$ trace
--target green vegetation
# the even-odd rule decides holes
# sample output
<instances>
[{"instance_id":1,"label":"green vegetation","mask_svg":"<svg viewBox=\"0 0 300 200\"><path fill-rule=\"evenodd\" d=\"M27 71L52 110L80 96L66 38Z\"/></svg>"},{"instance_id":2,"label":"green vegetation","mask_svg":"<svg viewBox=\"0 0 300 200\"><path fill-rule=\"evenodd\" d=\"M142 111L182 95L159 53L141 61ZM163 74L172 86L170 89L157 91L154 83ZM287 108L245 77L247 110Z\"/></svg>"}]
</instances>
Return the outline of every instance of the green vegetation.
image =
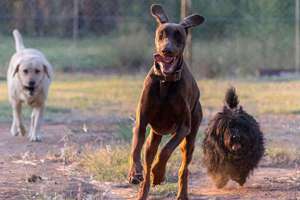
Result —
<instances>
[{"instance_id":1,"label":"green vegetation","mask_svg":"<svg viewBox=\"0 0 300 200\"><path fill-rule=\"evenodd\" d=\"M51 88L51 93L48 104L53 107L68 109L78 109L84 111L90 111L105 114L113 114L124 116L134 115L136 106L143 81L142 76L117 76L101 77L87 75L86 77L81 76L80 78L72 77L73 80L65 81L61 80L69 78L59 77ZM240 101L247 110L254 114L263 114L268 113L283 114L296 113L300 111L300 105L298 99L300 99L300 95L298 91L300 90L300 81L279 82L252 80L246 81L232 80L234 81L222 80L202 80L198 82L201 92L201 100L204 110L218 110L223 104L224 95L227 88L231 85L236 87L240 97ZM64 102L68 102L67 106Z\"/></svg>"},{"instance_id":2,"label":"green vegetation","mask_svg":"<svg viewBox=\"0 0 300 200\"><path fill-rule=\"evenodd\" d=\"M91 71L95 70L106 71L116 71L124 73L147 70L151 64L154 44L153 40L156 23L149 13L149 8L152 3L162 3L171 21L178 22L180 17L180 1L167 0L163 1L118 0L104 1L90 0L85 2L83 6L79 8L81 13L79 35L76 41L72 40L72 17L68 11L73 9L73 2L58 1L45 3L36 6L41 15L45 15L40 21L35 19L30 6L24 1L11 0L1 2L0 13L6 17L4 21L0 19L0 30L2 34L0 48L1 52L0 59L4 69L13 51L13 43L11 35L12 27L6 24L23 24L19 28L25 37L25 44L42 50L53 64L56 70L65 71L80 70ZM192 30L193 38L193 55L194 60L192 68L198 77L207 77L238 76L255 75L258 68L294 68L294 1L271 0L230 0L224 1L192 0L192 12L201 13L206 19L205 24ZM40 25L34 23L43 23L38 32L34 27Z\"/></svg>"},{"instance_id":3,"label":"green vegetation","mask_svg":"<svg viewBox=\"0 0 300 200\"><path fill-rule=\"evenodd\" d=\"M126 35L117 38L112 36L110 37L92 37L76 41L76 44L72 39L54 38L56 37L30 38L24 37L25 46L41 50L47 57L54 67L55 71L69 71L76 70L91 71L96 70L119 71L125 71L130 68L133 70L137 70L148 61L152 58L150 51L152 45L147 45L147 41L145 38L146 32L142 30L134 35ZM0 36L1 43L0 46L0 50L2 50L0 57L0 63L2 63L0 70L2 73L6 73L10 58L15 51L14 46L14 42L12 36ZM137 44L146 44L144 47Z\"/></svg>"},{"instance_id":4,"label":"green vegetation","mask_svg":"<svg viewBox=\"0 0 300 200\"><path fill-rule=\"evenodd\" d=\"M119 36L114 35L103 37L92 37L81 39L75 42L70 39L56 38L52 37L34 38L24 38L26 46L36 48L42 50L53 65L56 71L78 71L78 70L90 72L97 71L102 71L128 73L133 72L146 71L152 66L153 43L153 39L150 32L146 32L146 29L136 29L130 33ZM243 76L251 74L254 75L258 69L264 66L278 68L287 68L293 66L293 60L290 55L293 55L293 44L292 35L286 35L284 40L278 40L272 36L269 40L270 47L262 46L262 43L254 38L241 37L213 40L195 40L193 44L193 54L194 56L192 69L198 77L214 77L223 75L230 76ZM14 42L12 37L4 36L0 36L1 43L0 48L3 52L0 56L0 63L3 63L0 68L1 72L5 74L10 57L14 51Z\"/></svg>"},{"instance_id":5,"label":"green vegetation","mask_svg":"<svg viewBox=\"0 0 300 200\"><path fill-rule=\"evenodd\" d=\"M57 74L56 79L51 86L46 115L47 119L55 118L58 115L70 114L71 110L75 110L84 113L96 115L112 115L125 117L134 116L136 106L138 101L139 95L143 82L143 76L117 76L77 75ZM214 111L220 108L223 104L223 100L226 89L231 85L235 86L239 94L241 103L247 110L255 115L272 113L275 114L297 114L300 110L300 105L298 99L300 99L300 81L297 80L284 82L262 81L254 80L246 80L242 81L236 80L231 81L227 80L202 80L198 82L201 92L201 102L205 112L210 111ZM10 116L10 106L8 105L6 84L2 84L0 91L0 110L2 114L0 120L3 120ZM127 132L130 132L130 128L127 128ZM124 133L125 138L129 137Z\"/></svg>"},{"instance_id":6,"label":"green vegetation","mask_svg":"<svg viewBox=\"0 0 300 200\"><path fill-rule=\"evenodd\" d=\"M117 182L126 180L128 169L129 163L128 159L129 157L130 149L128 145L118 146L116 147L108 145L107 144L106 148L102 148L97 150L86 150L81 161L81 166L85 169L90 173L94 175L95 179L102 181L113 181Z\"/></svg>"}]
</instances>

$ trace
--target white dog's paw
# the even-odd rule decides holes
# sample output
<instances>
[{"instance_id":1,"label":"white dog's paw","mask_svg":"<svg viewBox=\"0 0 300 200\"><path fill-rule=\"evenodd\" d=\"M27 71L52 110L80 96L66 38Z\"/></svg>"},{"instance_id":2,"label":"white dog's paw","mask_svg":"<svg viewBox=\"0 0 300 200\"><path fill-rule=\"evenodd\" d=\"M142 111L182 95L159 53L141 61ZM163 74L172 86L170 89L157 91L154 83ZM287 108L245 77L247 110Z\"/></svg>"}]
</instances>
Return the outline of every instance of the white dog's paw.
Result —
<instances>
[{"instance_id":1,"label":"white dog's paw","mask_svg":"<svg viewBox=\"0 0 300 200\"><path fill-rule=\"evenodd\" d=\"M18 129L15 125L12 125L10 132L11 132L12 136L17 136L19 134Z\"/></svg>"},{"instance_id":2,"label":"white dog's paw","mask_svg":"<svg viewBox=\"0 0 300 200\"><path fill-rule=\"evenodd\" d=\"M29 138L31 142L41 142L41 136L37 134L33 134L31 133Z\"/></svg>"},{"instance_id":3,"label":"white dog's paw","mask_svg":"<svg viewBox=\"0 0 300 200\"><path fill-rule=\"evenodd\" d=\"M26 130L24 126L22 125L19 127L18 127L14 125L13 124L10 131L13 136L18 136L19 134L19 133L23 136L27 135L26 134Z\"/></svg>"}]
</instances>

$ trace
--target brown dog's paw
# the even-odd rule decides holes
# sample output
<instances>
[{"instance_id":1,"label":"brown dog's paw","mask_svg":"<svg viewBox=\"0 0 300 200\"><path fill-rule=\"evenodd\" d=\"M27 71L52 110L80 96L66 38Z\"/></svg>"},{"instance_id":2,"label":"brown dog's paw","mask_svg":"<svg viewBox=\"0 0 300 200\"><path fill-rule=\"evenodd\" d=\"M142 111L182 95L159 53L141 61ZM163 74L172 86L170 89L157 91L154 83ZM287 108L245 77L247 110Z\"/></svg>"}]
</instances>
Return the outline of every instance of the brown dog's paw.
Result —
<instances>
[{"instance_id":1,"label":"brown dog's paw","mask_svg":"<svg viewBox=\"0 0 300 200\"><path fill-rule=\"evenodd\" d=\"M155 165L152 169L153 182L153 186L160 185L161 183L165 181L165 168L161 169L163 168L159 167L159 165Z\"/></svg>"},{"instance_id":2,"label":"brown dog's paw","mask_svg":"<svg viewBox=\"0 0 300 200\"><path fill-rule=\"evenodd\" d=\"M141 169L140 171L133 169L131 169L128 175L128 179L129 183L137 185L137 184L141 183L144 179L143 178L143 174Z\"/></svg>"},{"instance_id":3,"label":"brown dog's paw","mask_svg":"<svg viewBox=\"0 0 300 200\"><path fill-rule=\"evenodd\" d=\"M179 196L175 199L178 200L188 200L188 199L187 195L183 195L185 196Z\"/></svg>"}]
</instances>

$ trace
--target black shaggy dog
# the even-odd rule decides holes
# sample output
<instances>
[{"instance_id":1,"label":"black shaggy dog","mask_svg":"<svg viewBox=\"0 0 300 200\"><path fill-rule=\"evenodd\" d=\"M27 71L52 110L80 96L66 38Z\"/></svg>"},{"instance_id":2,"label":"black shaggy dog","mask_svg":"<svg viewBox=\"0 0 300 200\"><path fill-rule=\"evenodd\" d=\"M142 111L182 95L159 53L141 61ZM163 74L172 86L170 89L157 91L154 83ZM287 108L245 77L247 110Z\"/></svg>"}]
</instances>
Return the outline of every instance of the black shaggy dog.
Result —
<instances>
[{"instance_id":1,"label":"black shaggy dog","mask_svg":"<svg viewBox=\"0 0 300 200\"><path fill-rule=\"evenodd\" d=\"M242 186L246 181L249 174L258 164L264 153L264 143L263 134L260 130L259 125L253 117L244 111L242 107L238 105L239 103L238 97L235 91L235 88L232 87L228 89L225 98L225 104L222 111L216 114L212 120L211 120L205 133L205 137L203 142L204 164L209 174L215 183L217 188L223 188L231 178Z\"/></svg>"}]
</instances>

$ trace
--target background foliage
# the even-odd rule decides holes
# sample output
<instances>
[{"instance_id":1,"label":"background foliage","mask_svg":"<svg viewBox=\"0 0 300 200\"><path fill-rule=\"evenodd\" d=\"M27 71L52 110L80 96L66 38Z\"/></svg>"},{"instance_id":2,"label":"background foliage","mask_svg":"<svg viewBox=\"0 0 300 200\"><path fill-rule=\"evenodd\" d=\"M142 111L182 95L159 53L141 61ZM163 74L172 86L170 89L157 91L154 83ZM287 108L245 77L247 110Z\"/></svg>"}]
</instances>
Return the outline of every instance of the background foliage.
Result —
<instances>
[{"instance_id":1,"label":"background foliage","mask_svg":"<svg viewBox=\"0 0 300 200\"><path fill-rule=\"evenodd\" d=\"M72 41L74 26L74 0L59 0L55 1L43 0L2 0L0 4L0 31L3 35L2 40L10 42L2 42L3 48L8 50L3 57L7 58L13 51L10 36L13 27L21 30L29 40L28 44L46 51L59 70L89 70L93 69L126 72L134 70L147 70L151 64L153 48L153 34L155 27L155 22L149 13L149 8L152 3L159 3L163 5L171 21L179 22L180 15L180 1L168 0L161 1L145 0L112 0L108 1L90 0L78 0L79 11L78 16L78 25L79 37ZM193 30L193 53L194 57L192 69L197 75L207 77L224 76L254 75L259 68L294 68L294 10L295 4L294 0L206 0L192 0L192 11L201 14L206 17L206 23L200 27ZM8 59L2 59L3 63L7 63Z\"/></svg>"}]
</instances>

